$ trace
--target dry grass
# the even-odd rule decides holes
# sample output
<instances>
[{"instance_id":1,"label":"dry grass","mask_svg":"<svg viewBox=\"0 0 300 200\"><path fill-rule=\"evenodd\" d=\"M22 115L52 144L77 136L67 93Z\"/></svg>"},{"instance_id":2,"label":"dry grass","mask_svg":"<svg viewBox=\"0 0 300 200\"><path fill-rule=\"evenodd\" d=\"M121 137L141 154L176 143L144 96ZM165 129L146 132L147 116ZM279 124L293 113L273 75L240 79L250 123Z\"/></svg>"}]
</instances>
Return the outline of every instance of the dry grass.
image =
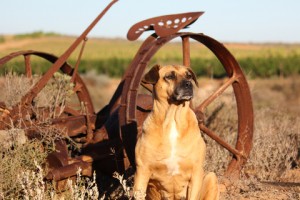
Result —
<instances>
[{"instance_id":1,"label":"dry grass","mask_svg":"<svg viewBox=\"0 0 300 200\"><path fill-rule=\"evenodd\" d=\"M40 108L43 107L49 109L50 113L49 118L52 119L59 117L62 114L65 107L68 101L70 101L71 97L74 93L73 89L75 85L73 85L75 84L70 82L71 78L70 76L56 72L57 73L54 73L53 77L41 91L34 100L34 108L33 106L34 111L38 116L40 111L36 108ZM42 120L46 122L47 119ZM56 109L59 108L59 110Z\"/></svg>"},{"instance_id":2,"label":"dry grass","mask_svg":"<svg viewBox=\"0 0 300 200\"><path fill-rule=\"evenodd\" d=\"M257 180L264 181L280 181L284 174L288 172L296 163L294 163L297 159L300 139L299 128L299 118L294 118L288 117L286 113L271 109L265 109L257 113L256 118L256 124L253 151L252 149L251 158L247 164L244 169L244 174L249 177L250 176L254 176Z\"/></svg>"},{"instance_id":3,"label":"dry grass","mask_svg":"<svg viewBox=\"0 0 300 200\"><path fill-rule=\"evenodd\" d=\"M42 168L35 160L35 164L36 170L27 170L23 171L18 175L17 180L17 185L21 185L20 194L19 199L34 200L62 200L66 199L67 200L71 199L76 200L83 200L87 199L94 200L103 199L106 197L104 196L100 198L97 186L95 172L93 178L82 177L80 167L77 173L75 182L70 179L67 182L67 189L61 193L57 193L54 188L54 184L49 183L44 180L44 173Z\"/></svg>"},{"instance_id":4,"label":"dry grass","mask_svg":"<svg viewBox=\"0 0 300 200\"><path fill-rule=\"evenodd\" d=\"M22 96L26 94L27 90L28 92L32 85L32 84L28 78L23 75L21 76L17 76L15 73L11 72L5 76L4 86L3 84L3 86L5 90L4 91L2 96L0 100L1 101L5 102L7 107L10 108L17 103L20 102Z\"/></svg>"},{"instance_id":5,"label":"dry grass","mask_svg":"<svg viewBox=\"0 0 300 200\"><path fill-rule=\"evenodd\" d=\"M299 129L299 118L293 118L287 117L287 113L272 109L262 109L256 111L255 122L255 133L253 141L253 147L250 156L250 158L242 170L241 179L238 181L230 182L230 180L225 180L221 178L224 187L221 195L222 199L298 199L300 188L299 179L287 178L287 176L293 174L292 176L300 178L299 163L300 136ZM227 167L223 164L217 159L217 162L214 156L218 157L224 155L214 150L213 155L209 155L212 159L209 160L210 164L220 164L220 166ZM212 149L216 148L216 145L212 145L207 148Z\"/></svg>"},{"instance_id":6,"label":"dry grass","mask_svg":"<svg viewBox=\"0 0 300 200\"><path fill-rule=\"evenodd\" d=\"M2 157L0 161L0 195L5 199L17 199L22 197L22 189L21 185L16 182L18 175L22 173L27 170L35 171L35 166L33 160L34 160L41 165L43 164L47 155L45 151L43 151L43 145L41 141L33 140L34 141L29 141L24 144L19 145L13 144L12 148L6 149L1 149L1 153ZM8 132L14 131L18 131L13 129Z\"/></svg>"}]
</instances>

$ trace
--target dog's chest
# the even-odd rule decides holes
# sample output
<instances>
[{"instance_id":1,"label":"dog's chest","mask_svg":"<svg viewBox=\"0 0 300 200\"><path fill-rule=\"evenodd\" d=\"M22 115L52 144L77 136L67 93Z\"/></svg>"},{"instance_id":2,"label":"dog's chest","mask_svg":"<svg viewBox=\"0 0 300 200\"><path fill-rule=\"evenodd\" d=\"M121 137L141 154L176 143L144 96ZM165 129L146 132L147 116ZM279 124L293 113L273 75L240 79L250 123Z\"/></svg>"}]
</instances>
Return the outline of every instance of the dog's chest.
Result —
<instances>
[{"instance_id":1,"label":"dog's chest","mask_svg":"<svg viewBox=\"0 0 300 200\"><path fill-rule=\"evenodd\" d=\"M176 125L175 121L172 121L170 124L168 136L168 141L170 150L169 157L168 157L162 161L166 165L168 172L168 174L173 176L174 175L179 174L179 164L180 158L178 155L178 147L177 142L178 144L178 139L179 133L176 127Z\"/></svg>"}]
</instances>

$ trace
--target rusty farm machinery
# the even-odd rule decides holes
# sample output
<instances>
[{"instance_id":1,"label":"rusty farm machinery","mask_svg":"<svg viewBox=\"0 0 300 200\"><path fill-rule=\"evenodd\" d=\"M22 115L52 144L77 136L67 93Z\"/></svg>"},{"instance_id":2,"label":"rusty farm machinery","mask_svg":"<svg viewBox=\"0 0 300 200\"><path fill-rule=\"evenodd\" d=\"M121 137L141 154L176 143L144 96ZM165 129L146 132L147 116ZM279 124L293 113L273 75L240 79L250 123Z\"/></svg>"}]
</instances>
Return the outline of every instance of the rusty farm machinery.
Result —
<instances>
[{"instance_id":1,"label":"rusty farm machinery","mask_svg":"<svg viewBox=\"0 0 300 200\"><path fill-rule=\"evenodd\" d=\"M74 84L73 90L80 107L66 104L63 108L54 108L62 112L50 121L51 126L65 130L68 136L73 142L81 144L80 155L73 156L67 146L67 141L62 139L55 142L55 151L48 155L47 160L49 172L45 178L59 182L76 175L78 168L82 169L83 176L92 176L93 170L99 170L104 173L122 172L135 164L134 153L136 138L140 132L142 124L152 106L151 86L140 83L148 63L158 50L171 41L177 39L181 39L182 47L182 63L186 66L192 66L190 58L190 40L207 48L219 61L225 70L227 77L226 81L207 98L194 108L199 121L199 126L202 131L231 153L231 159L225 172L225 176L237 177L241 169L249 157L252 146L253 130L253 107L248 83L238 63L231 53L218 41L202 33L181 32L180 31L194 22L204 13L196 12L161 16L145 20L135 24L130 28L127 37L131 41L135 40L146 31L151 30L155 32L145 39L123 76L110 101L99 112L95 112L92 101L86 86L78 72L78 67L88 34L102 17L117 0L113 0L96 18L62 55L58 57L49 53L31 50L14 52L0 59L0 68L18 57L24 57L24 75L29 79L33 78L31 61L33 57L40 57L52 65L33 86L17 103L10 108L6 106L4 102L0 102L0 130L8 130L11 124L20 124L24 127L28 127L28 123L39 123L40 117L32 108L36 97L58 71L71 77L69 81ZM228 89L232 88L237 109L237 133L235 145L231 145L205 125L205 111L207 107ZM82 44L76 64L72 66L66 61L80 44ZM150 94L140 94L138 89L142 86L148 90ZM37 130L31 129L26 132L27 136L33 135ZM41 108L43 112L47 116L47 109ZM114 149L114 155L110 152Z\"/></svg>"}]
</instances>

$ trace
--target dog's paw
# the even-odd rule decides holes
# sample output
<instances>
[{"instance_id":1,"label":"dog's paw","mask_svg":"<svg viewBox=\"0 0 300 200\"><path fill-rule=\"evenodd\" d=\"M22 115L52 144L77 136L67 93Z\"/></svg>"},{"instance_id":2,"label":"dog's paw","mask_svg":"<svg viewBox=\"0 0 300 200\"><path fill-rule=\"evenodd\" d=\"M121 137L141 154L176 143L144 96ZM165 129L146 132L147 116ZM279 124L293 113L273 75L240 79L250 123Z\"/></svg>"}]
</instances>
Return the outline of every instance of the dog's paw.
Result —
<instances>
[{"instance_id":1,"label":"dog's paw","mask_svg":"<svg viewBox=\"0 0 300 200\"><path fill-rule=\"evenodd\" d=\"M134 192L134 199L139 200L144 200L146 196L146 192L139 190L135 191Z\"/></svg>"}]
</instances>

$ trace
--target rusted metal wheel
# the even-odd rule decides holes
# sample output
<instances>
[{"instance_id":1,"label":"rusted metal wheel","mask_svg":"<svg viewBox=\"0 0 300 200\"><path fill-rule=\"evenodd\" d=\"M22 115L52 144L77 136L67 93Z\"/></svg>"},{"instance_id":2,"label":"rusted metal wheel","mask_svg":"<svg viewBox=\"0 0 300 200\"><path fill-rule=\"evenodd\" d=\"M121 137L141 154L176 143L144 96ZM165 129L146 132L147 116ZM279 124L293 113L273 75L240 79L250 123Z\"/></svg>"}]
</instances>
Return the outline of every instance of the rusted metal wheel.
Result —
<instances>
[{"instance_id":1,"label":"rusted metal wheel","mask_svg":"<svg viewBox=\"0 0 300 200\"><path fill-rule=\"evenodd\" d=\"M60 116L54 117L53 122L54 123L63 125L63 123L67 124L69 122L63 122L57 118L62 118L71 116L75 120L82 121L81 119L84 114L94 115L94 110L92 102L90 96L86 87L82 80L78 74L73 74L73 69L68 63L64 63L60 68L61 73L70 76L70 82L72 81L74 85L74 93L73 97L72 104L67 103L63 108L63 111ZM19 51L8 55L0 59L0 65L1 69L2 67L13 65L9 63L10 61L13 63L12 59L17 59L17 57L24 57L24 62L25 62L23 71L28 79L33 79L31 60L33 56L50 62L51 65L59 58L49 53L29 50L27 51ZM24 97L34 98L38 95L32 89L25 95L26 96L21 98L20 102L15 105L10 110L11 114L10 118L14 120L18 120L25 116L19 116L21 115L14 110L19 109L23 111L21 112L32 113L33 112L28 112L30 105L26 102L27 98ZM51 72L51 67L38 81L46 85L44 82L45 76L50 76L52 77L55 71ZM69 133L69 136L75 135L75 133ZM33 104L32 100L29 104ZM39 91L40 91L44 88L40 88ZM87 122L91 119L86 119ZM73 104L74 101L77 104ZM34 119L38 121L40 119Z\"/></svg>"},{"instance_id":2,"label":"rusted metal wheel","mask_svg":"<svg viewBox=\"0 0 300 200\"><path fill-rule=\"evenodd\" d=\"M226 176L234 177L238 177L241 169L248 158L252 147L253 129L253 110L251 97L249 87L245 77L238 63L232 55L222 44L210 37L203 34L189 33L177 33L163 37L159 37L155 34L147 38L139 50L129 69L127 74L124 79L125 80L121 98L121 105L119 115L121 130L121 136L131 163L134 164L134 150L136 134L138 134L138 131L132 131L138 126L136 112L138 89L143 74L149 61L160 48L170 41L177 38L182 38L183 50L183 64L190 67L190 38L206 46L216 57L220 62L225 70L228 78L225 82L206 99L195 108L195 112L198 117L200 129L232 154L232 159L229 164L225 173ZM237 108L238 126L236 144L233 146L229 144L217 134L208 128L202 120L202 115L205 114L205 109L214 101L228 89L232 87L235 98Z\"/></svg>"},{"instance_id":3,"label":"rusted metal wheel","mask_svg":"<svg viewBox=\"0 0 300 200\"><path fill-rule=\"evenodd\" d=\"M25 123L29 117L30 119L30 123L39 124L44 123L45 119L49 119L45 122L59 129L66 131L68 135L76 144L85 143L92 139L95 126L96 117L91 99L87 89L84 83L80 77L68 63L63 63L59 69L61 75L66 75L67 78L63 84L72 83L72 87L68 88L74 92L68 101L63 105L58 104L52 111L60 110L60 114L49 117L49 110L47 107L34 105L35 103L34 99L39 95L34 93L34 91L41 92L50 81L56 71L51 66L57 61L58 57L48 53L29 50L27 51L19 51L8 55L0 59L0 68L8 68L8 73L10 68L11 67L15 67L15 61L20 57L24 57L25 64L19 67L23 68L20 71L24 73L27 79L34 82L28 92L21 98L20 102L18 102L10 108L4 108L10 114L1 117L0 129L5 129L10 128L6 126L11 119L15 124L19 121L25 121L21 126L32 127L27 134L28 138L35 137L39 137L37 133L39 129L35 130L35 125ZM66 183L64 181L60 182L60 180L75 174L78 167L79 167L89 172L84 175L90 175L91 168L91 164L82 161L82 159L74 159L69 156L72 152L68 152L68 143L70 139L66 140L63 139L55 141L56 150L47 156L48 167L50 172L47 176L47 178L56 180L59 188ZM50 68L37 80L32 80L34 79L31 59L39 59L40 62L47 66L47 63L43 63L42 61L48 61ZM34 87L39 83L44 86L37 89ZM37 107L35 111L31 111L33 106ZM44 113L42 115L35 114L36 112ZM72 162L75 167L70 167L70 163ZM30 101L26 100L31 97ZM54 96L55 98L55 94L49 94Z\"/></svg>"}]
</instances>

